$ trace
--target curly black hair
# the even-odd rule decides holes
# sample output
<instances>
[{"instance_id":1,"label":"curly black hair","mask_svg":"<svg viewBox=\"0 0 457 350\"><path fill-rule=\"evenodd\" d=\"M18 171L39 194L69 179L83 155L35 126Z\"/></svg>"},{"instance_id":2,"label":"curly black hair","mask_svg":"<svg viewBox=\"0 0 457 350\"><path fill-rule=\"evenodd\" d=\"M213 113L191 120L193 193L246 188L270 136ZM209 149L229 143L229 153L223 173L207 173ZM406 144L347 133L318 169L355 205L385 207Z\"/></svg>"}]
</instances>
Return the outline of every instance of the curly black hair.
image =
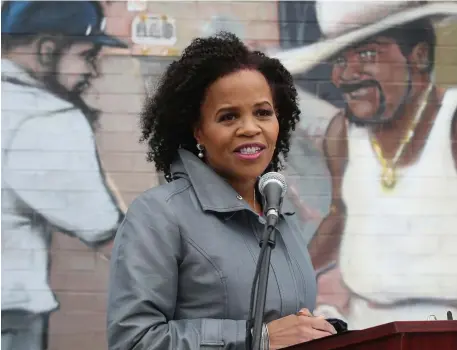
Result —
<instances>
[{"instance_id":1,"label":"curly black hair","mask_svg":"<svg viewBox=\"0 0 457 350\"><path fill-rule=\"evenodd\" d=\"M299 120L300 112L297 102L297 92L294 85L292 76L278 60L270 58L258 51L250 51L234 34L222 32L212 37L194 39L184 51L180 59L170 64L161 79L153 96L147 99L141 115L140 122L142 133L140 142L148 142L147 160L154 162L157 171L164 172L166 178L170 179L170 166L177 156L177 152L180 147L197 154L196 141L193 135L194 127L199 120L201 107L208 87L219 78L242 69L253 69L262 73L271 86L274 102L279 124L279 134L272 161L267 170L272 171L281 170L282 164L280 154L285 161L289 151L291 134Z\"/></svg>"}]
</instances>

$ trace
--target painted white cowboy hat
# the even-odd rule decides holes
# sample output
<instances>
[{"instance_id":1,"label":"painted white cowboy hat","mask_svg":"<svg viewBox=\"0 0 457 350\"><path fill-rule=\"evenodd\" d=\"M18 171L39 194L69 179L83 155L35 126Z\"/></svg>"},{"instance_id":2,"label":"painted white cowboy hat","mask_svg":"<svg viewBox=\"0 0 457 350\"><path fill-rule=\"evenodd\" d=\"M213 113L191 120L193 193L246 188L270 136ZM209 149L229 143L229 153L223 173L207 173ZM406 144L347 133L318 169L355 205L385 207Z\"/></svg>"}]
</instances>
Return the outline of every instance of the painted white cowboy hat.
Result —
<instances>
[{"instance_id":1,"label":"painted white cowboy hat","mask_svg":"<svg viewBox=\"0 0 457 350\"><path fill-rule=\"evenodd\" d=\"M347 47L391 28L424 18L429 18L441 21L452 18L457 18L457 1L413 1L409 0L395 1L386 1L382 2L369 0L361 1L334 1L316 0L316 7L317 20L324 38L319 42L307 46L275 53L273 57L277 57L292 74L305 73L321 62L328 59Z\"/></svg>"}]
</instances>

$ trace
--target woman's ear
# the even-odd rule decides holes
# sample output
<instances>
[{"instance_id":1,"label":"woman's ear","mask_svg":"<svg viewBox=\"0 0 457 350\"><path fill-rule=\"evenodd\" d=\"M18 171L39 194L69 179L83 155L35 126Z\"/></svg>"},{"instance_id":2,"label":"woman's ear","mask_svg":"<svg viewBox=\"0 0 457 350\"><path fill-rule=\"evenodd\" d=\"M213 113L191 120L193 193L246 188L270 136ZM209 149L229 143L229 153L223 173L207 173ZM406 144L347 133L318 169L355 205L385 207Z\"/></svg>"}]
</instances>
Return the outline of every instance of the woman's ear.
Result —
<instances>
[{"instance_id":1,"label":"woman's ear","mask_svg":"<svg viewBox=\"0 0 457 350\"><path fill-rule=\"evenodd\" d=\"M198 125L194 127L193 135L198 144L200 144L201 138L201 130L199 126Z\"/></svg>"}]
</instances>

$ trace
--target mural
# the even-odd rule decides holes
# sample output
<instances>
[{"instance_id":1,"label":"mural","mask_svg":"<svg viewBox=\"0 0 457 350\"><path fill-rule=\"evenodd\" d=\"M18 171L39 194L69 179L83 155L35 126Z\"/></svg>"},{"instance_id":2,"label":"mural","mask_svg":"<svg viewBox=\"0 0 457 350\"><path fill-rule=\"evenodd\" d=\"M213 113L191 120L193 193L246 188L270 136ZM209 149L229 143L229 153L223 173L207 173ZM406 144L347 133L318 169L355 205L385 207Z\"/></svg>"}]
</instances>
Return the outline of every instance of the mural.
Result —
<instances>
[{"instance_id":1,"label":"mural","mask_svg":"<svg viewBox=\"0 0 457 350\"><path fill-rule=\"evenodd\" d=\"M54 229L77 237L87 245L97 250L111 240L123 215L119 201L102 168L94 140L94 134L99 112L87 104L83 96L98 74L98 56L104 46L127 48L122 41L105 33L103 8L96 2L79 1L62 4L58 2L3 2L2 11L2 269L2 349L46 349L45 338L48 315L59 306L49 283L49 251Z\"/></svg>"},{"instance_id":2,"label":"mural","mask_svg":"<svg viewBox=\"0 0 457 350\"><path fill-rule=\"evenodd\" d=\"M142 1L2 1L2 350L37 349L105 349L105 297L110 247L117 227L130 201L143 191L164 181L145 160L144 149L138 142L137 117L145 96L153 92L159 76L194 36L211 35L221 29L237 33L249 46L277 56L294 74L301 101L303 118L294 136L287 172L291 196L296 204L318 274L319 294L317 313L345 319L353 330L400 319L425 319L432 314L443 320L448 309L457 315L456 254L457 200L457 21L457 2L413 2L409 1L369 2L360 11L360 2L297 1L239 2L152 2Z\"/></svg>"},{"instance_id":3,"label":"mural","mask_svg":"<svg viewBox=\"0 0 457 350\"><path fill-rule=\"evenodd\" d=\"M314 4L284 2L279 5L279 17L286 22L281 25L281 43L286 48L301 48L278 54L292 72L297 73L297 85L312 95L313 107L315 97L332 105L336 109L319 107L306 112L305 132L295 134L296 146L290 161L296 182L296 193L320 197L312 207L324 217L321 221L318 214L309 219L309 201L299 202L308 222L314 221L317 227L309 246L318 275L319 305L316 312L327 316L346 319L353 330L398 320L426 320L430 314L445 320L447 310L457 313L457 255L453 248L456 242L457 203L457 81L455 41L456 25L451 22L457 16L457 2L368 2L361 7L359 2L338 2L318 1ZM312 128L315 117L326 121L324 128ZM307 193L317 175L318 192ZM330 188L331 197L321 196L326 185ZM314 156L322 153L321 160ZM309 130L316 132L310 137Z\"/></svg>"}]
</instances>

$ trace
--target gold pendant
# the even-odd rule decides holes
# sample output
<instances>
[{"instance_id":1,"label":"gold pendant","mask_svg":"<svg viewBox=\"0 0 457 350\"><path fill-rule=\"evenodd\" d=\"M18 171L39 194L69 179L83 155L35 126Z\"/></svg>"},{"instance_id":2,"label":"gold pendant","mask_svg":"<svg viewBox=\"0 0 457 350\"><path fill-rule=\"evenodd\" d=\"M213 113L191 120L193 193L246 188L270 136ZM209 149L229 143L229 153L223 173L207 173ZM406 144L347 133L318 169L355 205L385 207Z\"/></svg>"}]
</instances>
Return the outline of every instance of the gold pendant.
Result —
<instances>
[{"instance_id":1,"label":"gold pendant","mask_svg":"<svg viewBox=\"0 0 457 350\"><path fill-rule=\"evenodd\" d=\"M387 190L390 190L394 188L396 184L397 179L396 178L396 173L394 168L390 166L388 166L383 169L381 176L381 179L382 187Z\"/></svg>"}]
</instances>

